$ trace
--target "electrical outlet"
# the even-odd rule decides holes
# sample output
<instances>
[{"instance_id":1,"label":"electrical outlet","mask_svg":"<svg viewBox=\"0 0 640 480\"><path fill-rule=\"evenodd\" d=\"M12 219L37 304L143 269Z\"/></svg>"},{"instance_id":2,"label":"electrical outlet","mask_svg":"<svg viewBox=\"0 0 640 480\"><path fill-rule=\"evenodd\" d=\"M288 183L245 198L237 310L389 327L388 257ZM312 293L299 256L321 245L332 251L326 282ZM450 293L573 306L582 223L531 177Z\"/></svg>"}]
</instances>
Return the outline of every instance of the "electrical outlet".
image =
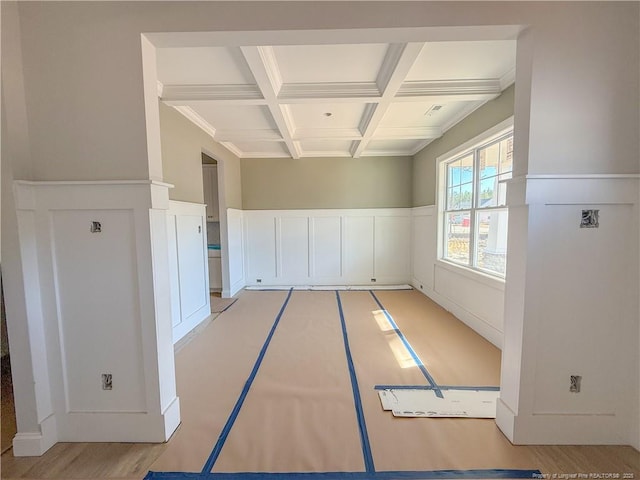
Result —
<instances>
[{"instance_id":1,"label":"electrical outlet","mask_svg":"<svg viewBox=\"0 0 640 480\"><path fill-rule=\"evenodd\" d=\"M256 283L261 283L262 281L262 279L256 279Z\"/></svg>"},{"instance_id":2,"label":"electrical outlet","mask_svg":"<svg viewBox=\"0 0 640 480\"><path fill-rule=\"evenodd\" d=\"M376 278L371 278L371 282L375 283L377 281Z\"/></svg>"},{"instance_id":3,"label":"electrical outlet","mask_svg":"<svg viewBox=\"0 0 640 480\"><path fill-rule=\"evenodd\" d=\"M112 374L108 373L104 373L101 375L102 379L102 389L105 390L112 390L113 387L112 382Z\"/></svg>"},{"instance_id":4,"label":"electrical outlet","mask_svg":"<svg viewBox=\"0 0 640 480\"><path fill-rule=\"evenodd\" d=\"M582 377L579 375L571 375L570 378L570 392L575 393L579 393L581 389L581 381Z\"/></svg>"},{"instance_id":5,"label":"electrical outlet","mask_svg":"<svg viewBox=\"0 0 640 480\"><path fill-rule=\"evenodd\" d=\"M582 211L580 224L580 228L599 228L599 210L595 209L587 209Z\"/></svg>"},{"instance_id":6,"label":"electrical outlet","mask_svg":"<svg viewBox=\"0 0 640 480\"><path fill-rule=\"evenodd\" d=\"M90 230L91 233L101 233L102 229L101 222L96 221L92 221L91 223Z\"/></svg>"}]
</instances>

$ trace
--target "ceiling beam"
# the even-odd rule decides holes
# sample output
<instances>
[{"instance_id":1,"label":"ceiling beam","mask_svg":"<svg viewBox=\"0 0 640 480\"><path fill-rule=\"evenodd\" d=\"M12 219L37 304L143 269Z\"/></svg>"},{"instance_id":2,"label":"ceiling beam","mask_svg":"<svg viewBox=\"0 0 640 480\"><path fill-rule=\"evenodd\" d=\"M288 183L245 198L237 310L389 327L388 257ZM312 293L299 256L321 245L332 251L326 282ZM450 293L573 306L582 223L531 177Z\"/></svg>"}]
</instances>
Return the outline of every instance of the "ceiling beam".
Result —
<instances>
[{"instance_id":1,"label":"ceiling beam","mask_svg":"<svg viewBox=\"0 0 640 480\"><path fill-rule=\"evenodd\" d=\"M427 81L411 81L402 83L396 95L398 98L409 97L413 100L417 97L449 96L454 97L461 97L460 100L466 100L465 96L488 95L499 95L502 91L500 79L475 79L469 80L465 79L463 80Z\"/></svg>"},{"instance_id":2,"label":"ceiling beam","mask_svg":"<svg viewBox=\"0 0 640 480\"><path fill-rule=\"evenodd\" d=\"M356 143L352 151L352 156L356 158L360 157L377 129L382 119L388 110L396 94L400 89L411 68L422 51L424 43L407 43L405 44L391 44L385 57L376 82L382 93L381 98L378 104L371 104L362 126L362 140Z\"/></svg>"},{"instance_id":3,"label":"ceiling beam","mask_svg":"<svg viewBox=\"0 0 640 480\"><path fill-rule=\"evenodd\" d=\"M478 79L476 80L465 80L404 82L395 96L394 102L414 102L422 99L432 101L436 98L439 102L454 101L482 101L494 98L502 92L502 79ZM183 84L163 85L158 83L158 95L162 101L171 106L186 105L190 102L203 101L210 103L229 105L267 105L258 85L197 85ZM291 104L338 103L379 103L382 98L377 86L374 82L358 83L345 83L284 84L277 100Z\"/></svg>"},{"instance_id":4,"label":"ceiling beam","mask_svg":"<svg viewBox=\"0 0 640 480\"><path fill-rule=\"evenodd\" d=\"M190 84L168 85L162 85L161 98L162 101L174 103L193 101L230 102L238 102L249 104L257 105L266 103L258 85L214 84L206 84L194 85Z\"/></svg>"},{"instance_id":5,"label":"ceiling beam","mask_svg":"<svg viewBox=\"0 0 640 480\"><path fill-rule=\"evenodd\" d=\"M260 47L253 46L249 47L240 47L243 55L255 79L268 108L271 114L292 158L296 159L300 158L300 153L298 145L293 141L292 134L293 129L291 123L292 123L278 103L278 95L282 85L281 76L278 70L273 51L271 47Z\"/></svg>"},{"instance_id":6,"label":"ceiling beam","mask_svg":"<svg viewBox=\"0 0 640 480\"><path fill-rule=\"evenodd\" d=\"M290 100L302 101L315 99L322 100L336 100L365 101L370 99L377 100L381 97L381 92L376 82L326 82L322 83L305 83L283 84L278 96L279 100L286 100L288 104Z\"/></svg>"}]
</instances>

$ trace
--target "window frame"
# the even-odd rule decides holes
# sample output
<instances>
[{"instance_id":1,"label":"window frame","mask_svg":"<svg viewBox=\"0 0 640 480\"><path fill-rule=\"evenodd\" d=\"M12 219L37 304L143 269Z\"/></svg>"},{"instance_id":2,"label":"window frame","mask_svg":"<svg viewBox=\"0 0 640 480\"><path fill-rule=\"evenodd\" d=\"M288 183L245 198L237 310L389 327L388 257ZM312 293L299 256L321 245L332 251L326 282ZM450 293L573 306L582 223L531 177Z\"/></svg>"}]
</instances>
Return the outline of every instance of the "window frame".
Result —
<instances>
[{"instance_id":1,"label":"window frame","mask_svg":"<svg viewBox=\"0 0 640 480\"><path fill-rule=\"evenodd\" d=\"M487 279L504 283L505 275L491 270L476 266L475 262L477 238L475 228L477 212L496 210L508 211L508 204L478 208L479 194L480 171L477 164L477 150L487 147L502 140L509 135L513 136L514 128L514 117L512 116L507 119L458 146L441 155L436 158L437 175L436 184L437 190L436 194L437 206L437 260L441 265L469 272ZM469 246L469 263L462 263L445 257L446 214L453 210L447 210L448 183L446 165L467 156L472 153L473 163L472 199L470 208L460 209L460 212L469 212L469 229L470 233ZM496 176L500 175L499 171Z\"/></svg>"}]
</instances>

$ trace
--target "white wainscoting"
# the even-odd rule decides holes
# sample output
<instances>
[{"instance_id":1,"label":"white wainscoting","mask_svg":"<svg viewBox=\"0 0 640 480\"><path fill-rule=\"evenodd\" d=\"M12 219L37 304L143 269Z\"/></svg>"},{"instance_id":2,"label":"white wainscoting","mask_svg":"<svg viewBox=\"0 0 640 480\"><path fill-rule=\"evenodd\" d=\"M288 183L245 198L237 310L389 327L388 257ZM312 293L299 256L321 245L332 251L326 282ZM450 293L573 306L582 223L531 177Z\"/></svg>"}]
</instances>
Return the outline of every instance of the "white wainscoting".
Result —
<instances>
[{"instance_id":1,"label":"white wainscoting","mask_svg":"<svg viewBox=\"0 0 640 480\"><path fill-rule=\"evenodd\" d=\"M204 204L175 201L170 201L167 216L167 229L170 247L169 254L171 277L171 302L172 308L173 342L176 343L211 314L210 305L206 229L206 213Z\"/></svg>"},{"instance_id":2,"label":"white wainscoting","mask_svg":"<svg viewBox=\"0 0 640 480\"><path fill-rule=\"evenodd\" d=\"M497 424L513 443L542 444L638 444L640 410L638 327L639 255L639 175L530 175L512 179L508 184L507 199L510 206L505 333L501 378L501 393L497 409ZM599 210L599 228L581 228L583 210ZM569 392L570 375L582 375L581 393Z\"/></svg>"},{"instance_id":3,"label":"white wainscoting","mask_svg":"<svg viewBox=\"0 0 640 480\"><path fill-rule=\"evenodd\" d=\"M24 275L29 284L26 290L30 336L29 344L36 385L36 401L40 432L18 431L14 441L14 455L40 455L56 441L82 442L103 441L161 442L167 440L180 423L179 402L176 396L170 314L166 214L169 185L148 181L98 182L18 182L14 184ZM102 389L103 373L112 374L112 390ZM30 403L16 391L16 404Z\"/></svg>"},{"instance_id":4,"label":"white wainscoting","mask_svg":"<svg viewBox=\"0 0 640 480\"><path fill-rule=\"evenodd\" d=\"M412 208L412 279L411 284L458 318L496 346L502 349L503 335L504 303L504 282L479 273L437 260L437 210L435 206Z\"/></svg>"},{"instance_id":5,"label":"white wainscoting","mask_svg":"<svg viewBox=\"0 0 640 480\"><path fill-rule=\"evenodd\" d=\"M228 270L228 287L224 288L225 279L223 277L223 290L222 295L226 298L231 297L245 287L245 241L243 229L243 211L229 208L227 211L227 249L228 255L227 259L223 258L223 263L227 260Z\"/></svg>"},{"instance_id":6,"label":"white wainscoting","mask_svg":"<svg viewBox=\"0 0 640 480\"><path fill-rule=\"evenodd\" d=\"M410 276L410 249L411 209L393 209L367 209L244 211L245 267L247 285L255 286L298 285L355 285L408 283Z\"/></svg>"}]
</instances>

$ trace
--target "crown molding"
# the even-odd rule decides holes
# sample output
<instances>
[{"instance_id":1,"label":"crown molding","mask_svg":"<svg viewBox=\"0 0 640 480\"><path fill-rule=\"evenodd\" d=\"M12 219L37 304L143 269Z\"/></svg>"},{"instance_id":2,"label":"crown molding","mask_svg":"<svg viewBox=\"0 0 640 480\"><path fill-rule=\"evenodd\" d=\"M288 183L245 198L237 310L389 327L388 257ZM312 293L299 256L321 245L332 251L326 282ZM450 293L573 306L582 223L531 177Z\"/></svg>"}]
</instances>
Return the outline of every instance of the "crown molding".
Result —
<instances>
[{"instance_id":1,"label":"crown molding","mask_svg":"<svg viewBox=\"0 0 640 480\"><path fill-rule=\"evenodd\" d=\"M173 106L175 109L192 122L199 127L209 135L215 139L216 129L212 126L202 117L191 108L187 106Z\"/></svg>"},{"instance_id":2,"label":"crown molding","mask_svg":"<svg viewBox=\"0 0 640 480\"><path fill-rule=\"evenodd\" d=\"M232 143L230 142L220 142L220 144L236 156L236 157L241 158L243 157L243 152L239 149Z\"/></svg>"},{"instance_id":3,"label":"crown molding","mask_svg":"<svg viewBox=\"0 0 640 480\"><path fill-rule=\"evenodd\" d=\"M441 128L443 134L447 132L451 128L482 106L487 102L485 101L478 101L469 104L462 110L456 115L443 124Z\"/></svg>"},{"instance_id":4,"label":"crown molding","mask_svg":"<svg viewBox=\"0 0 640 480\"><path fill-rule=\"evenodd\" d=\"M500 77L499 82L502 90L504 90L510 86L515 83L516 75L516 68L514 67L508 71L503 75Z\"/></svg>"},{"instance_id":5,"label":"crown molding","mask_svg":"<svg viewBox=\"0 0 640 480\"><path fill-rule=\"evenodd\" d=\"M427 146L435 140L435 138L431 138L433 139L427 139L419 143L410 153L411 156L414 156L424 149Z\"/></svg>"}]
</instances>

